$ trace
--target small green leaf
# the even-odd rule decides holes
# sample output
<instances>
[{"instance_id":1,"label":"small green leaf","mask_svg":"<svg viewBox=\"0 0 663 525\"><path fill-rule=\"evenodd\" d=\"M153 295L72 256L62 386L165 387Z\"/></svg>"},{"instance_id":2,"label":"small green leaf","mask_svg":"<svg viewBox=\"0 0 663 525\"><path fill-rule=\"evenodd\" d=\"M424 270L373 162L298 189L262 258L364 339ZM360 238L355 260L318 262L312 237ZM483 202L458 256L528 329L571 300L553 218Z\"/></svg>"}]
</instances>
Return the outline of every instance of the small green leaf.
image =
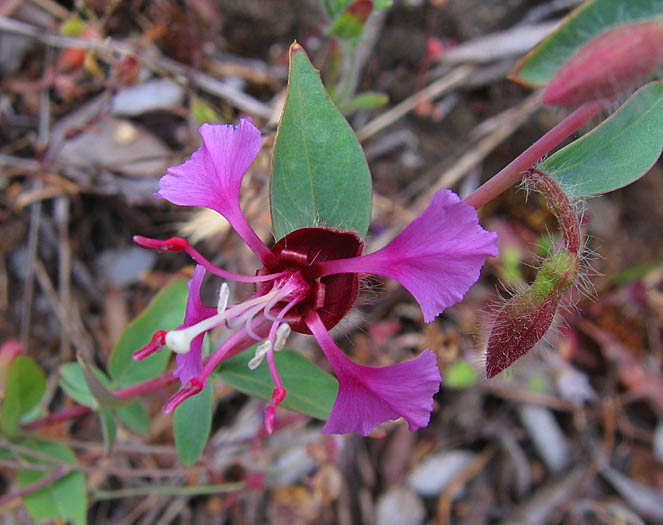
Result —
<instances>
[{"instance_id":1,"label":"small green leaf","mask_svg":"<svg viewBox=\"0 0 663 525\"><path fill-rule=\"evenodd\" d=\"M61 378L59 384L62 389L73 399L77 402L81 404L92 408L96 408L96 403L85 380L84 374L80 364L71 362L62 365L59 370ZM92 367L93 372L102 383L107 386L109 385L109 380L101 370L96 367Z\"/></svg>"},{"instance_id":2,"label":"small green leaf","mask_svg":"<svg viewBox=\"0 0 663 525\"><path fill-rule=\"evenodd\" d=\"M558 151L542 162L536 169L555 178L570 198L606 193L630 184L646 173L660 156L663 145L663 81L648 83L639 90L616 112L589 133Z\"/></svg>"},{"instance_id":3,"label":"small green leaf","mask_svg":"<svg viewBox=\"0 0 663 525\"><path fill-rule=\"evenodd\" d=\"M275 354L275 361L285 389L287 393L281 407L302 413L324 421L328 418L337 396L338 390L338 383L335 378L322 370L314 364L292 350L285 349ZM255 346L224 362L216 373L218 377L234 388L244 393L268 401L271 397L274 387L267 364L264 360L255 370L248 369L248 362L253 358Z\"/></svg>"},{"instance_id":4,"label":"small green leaf","mask_svg":"<svg viewBox=\"0 0 663 525\"><path fill-rule=\"evenodd\" d=\"M100 420L105 453L109 454L115 441L117 428L114 418L113 411L108 409L103 409L98 412Z\"/></svg>"},{"instance_id":5,"label":"small green leaf","mask_svg":"<svg viewBox=\"0 0 663 525\"><path fill-rule=\"evenodd\" d=\"M462 359L458 359L445 370L444 377L444 383L445 388L458 389L466 388L477 383L478 379L478 374L474 367L466 361Z\"/></svg>"},{"instance_id":6,"label":"small green leaf","mask_svg":"<svg viewBox=\"0 0 663 525\"><path fill-rule=\"evenodd\" d=\"M0 414L0 429L6 434L11 436L17 433L20 427L21 417L37 405L44 393L46 385L46 381L44 373L32 359L23 355L17 355L13 361L9 369L4 397Z\"/></svg>"},{"instance_id":7,"label":"small green leaf","mask_svg":"<svg viewBox=\"0 0 663 525\"><path fill-rule=\"evenodd\" d=\"M350 113L364 109L374 109L387 103L389 99L387 95L379 92L367 91L356 96L342 106L343 113Z\"/></svg>"},{"instance_id":8,"label":"small green leaf","mask_svg":"<svg viewBox=\"0 0 663 525\"><path fill-rule=\"evenodd\" d=\"M132 356L133 352L141 348L149 342L156 331L174 329L181 324L184 318L188 293L187 285L188 277L182 276L176 276L169 285L159 292L141 315L132 322L122 335L119 341L113 350L108 363L108 369L112 379L110 385L114 388L127 386L147 380L157 376L164 372L170 356L170 351L164 350L154 354L139 362L133 360Z\"/></svg>"},{"instance_id":9,"label":"small green leaf","mask_svg":"<svg viewBox=\"0 0 663 525\"><path fill-rule=\"evenodd\" d=\"M323 5L327 14L332 21L342 14L348 6L353 0L324 0Z\"/></svg>"},{"instance_id":10,"label":"small green leaf","mask_svg":"<svg viewBox=\"0 0 663 525\"><path fill-rule=\"evenodd\" d=\"M571 13L559 27L558 29L545 39L518 63L509 76L514 80L531 86L541 86L547 83L561 66L573 56L575 52L601 33L611 28L624 24L653 19L663 15L663 2L659 0L592 0L586 2Z\"/></svg>"},{"instance_id":11,"label":"small green leaf","mask_svg":"<svg viewBox=\"0 0 663 525\"><path fill-rule=\"evenodd\" d=\"M371 216L371 178L363 152L352 129L330 100L323 86L318 73L313 67L301 46L295 43L290 48L290 67L287 96L277 134L273 157L271 181L271 215L276 238L280 239L289 233L300 228L320 226L345 231L353 231L363 238L367 232Z\"/></svg>"},{"instance_id":12,"label":"small green leaf","mask_svg":"<svg viewBox=\"0 0 663 525\"><path fill-rule=\"evenodd\" d=\"M145 435L149 434L150 428L150 420L149 415L141 403L137 401L126 406L117 409L116 413L121 422L131 431L141 435Z\"/></svg>"},{"instance_id":13,"label":"small green leaf","mask_svg":"<svg viewBox=\"0 0 663 525\"><path fill-rule=\"evenodd\" d=\"M108 382L102 374L103 382L93 368L85 362L80 352L77 356L85 382L94 400L95 404L92 408L115 409L127 404L127 401L116 397L108 388Z\"/></svg>"},{"instance_id":14,"label":"small green leaf","mask_svg":"<svg viewBox=\"0 0 663 525\"><path fill-rule=\"evenodd\" d=\"M67 520L79 525L87 523L87 496L85 486L85 478L81 472L74 471L37 490L26 495L23 499L25 506L35 520L56 519ZM25 447L54 458L53 469L57 468L55 464L62 462L76 464L76 457L70 449L59 443L31 439L20 443ZM26 470L18 470L18 482L21 489L29 486L50 473L49 471ZM50 464L50 462L27 455L22 455L25 460L31 463L44 464Z\"/></svg>"},{"instance_id":15,"label":"small green leaf","mask_svg":"<svg viewBox=\"0 0 663 525\"><path fill-rule=\"evenodd\" d=\"M191 466L195 464L200 456L207 442L211 429L213 406L213 386L209 385L199 393L185 400L175 410L173 419L175 444L180 461L187 466Z\"/></svg>"}]
</instances>

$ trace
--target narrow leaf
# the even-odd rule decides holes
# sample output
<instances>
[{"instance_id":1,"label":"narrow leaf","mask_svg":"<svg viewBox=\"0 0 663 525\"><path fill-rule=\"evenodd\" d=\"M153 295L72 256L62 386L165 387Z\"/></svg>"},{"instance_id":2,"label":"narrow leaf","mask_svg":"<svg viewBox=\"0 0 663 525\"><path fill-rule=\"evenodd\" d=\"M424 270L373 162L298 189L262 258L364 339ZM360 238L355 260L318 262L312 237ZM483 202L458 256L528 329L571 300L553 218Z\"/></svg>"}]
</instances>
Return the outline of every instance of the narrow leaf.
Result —
<instances>
[{"instance_id":1,"label":"narrow leaf","mask_svg":"<svg viewBox=\"0 0 663 525\"><path fill-rule=\"evenodd\" d=\"M109 454L115 441L117 431L117 427L114 418L113 412L108 409L104 409L99 412L100 423L101 421L102 436L104 444L104 449L106 454Z\"/></svg>"},{"instance_id":2,"label":"narrow leaf","mask_svg":"<svg viewBox=\"0 0 663 525\"><path fill-rule=\"evenodd\" d=\"M170 356L170 351L164 351L154 354L139 362L134 361L132 357L133 352L147 344L155 332L161 329L166 330L174 329L183 322L188 294L188 290L186 286L189 276L180 275L174 278L170 284L158 293L142 314L132 322L124 332L113 350L108 363L108 369L112 379L111 386L115 388L131 385L157 376L164 372Z\"/></svg>"},{"instance_id":3,"label":"narrow leaf","mask_svg":"<svg viewBox=\"0 0 663 525\"><path fill-rule=\"evenodd\" d=\"M537 169L555 178L567 194L572 198L605 193L625 186L635 181L647 172L660 156L663 146L663 81L649 83L639 90L614 114L590 132L547 158Z\"/></svg>"},{"instance_id":4,"label":"narrow leaf","mask_svg":"<svg viewBox=\"0 0 663 525\"><path fill-rule=\"evenodd\" d=\"M314 364L292 350L285 349L275 354L275 361L285 389L287 394L280 406L295 411L323 420L327 419L336 399L338 391L338 381L332 376L322 370ZM261 363L256 370L249 370L248 363L254 354L255 347L253 347L221 364L217 376L222 380L243 393L268 401L271 397L274 385L266 362Z\"/></svg>"},{"instance_id":5,"label":"narrow leaf","mask_svg":"<svg viewBox=\"0 0 663 525\"><path fill-rule=\"evenodd\" d=\"M582 47L604 31L620 25L653 19L663 15L663 2L659 0L590 0L579 7L570 14L555 32L545 39L518 63L510 74L510 78L525 85L541 86L547 83L561 66L568 60Z\"/></svg>"},{"instance_id":6,"label":"narrow leaf","mask_svg":"<svg viewBox=\"0 0 663 525\"><path fill-rule=\"evenodd\" d=\"M277 134L273 157L271 181L271 215L276 238L280 239L296 229L316 226L327 227L343 231L353 231L363 238L368 230L371 214L371 178L363 152L352 129L330 100L323 86L318 73L311 64L302 47L295 43L290 47L290 67L287 96Z\"/></svg>"},{"instance_id":7,"label":"narrow leaf","mask_svg":"<svg viewBox=\"0 0 663 525\"><path fill-rule=\"evenodd\" d=\"M387 95L383 93L371 91L367 91L356 96L349 101L343 104L342 108L345 113L349 113L364 109L373 109L381 106L387 103L389 99Z\"/></svg>"},{"instance_id":8,"label":"narrow leaf","mask_svg":"<svg viewBox=\"0 0 663 525\"><path fill-rule=\"evenodd\" d=\"M195 464L200 456L207 442L211 429L213 406L213 387L209 385L198 394L187 399L176 408L173 419L175 443L179 458L184 465L191 466Z\"/></svg>"},{"instance_id":9,"label":"narrow leaf","mask_svg":"<svg viewBox=\"0 0 663 525\"><path fill-rule=\"evenodd\" d=\"M67 474L44 487L27 495L23 498L25 506L35 520L57 519L70 521L78 525L86 524L87 502L87 496L85 486L85 478L81 472L74 471ZM76 457L70 449L59 443L30 439L21 443L24 447L33 449L41 454L53 457L53 463L27 455L22 455L27 462L40 464L53 464L53 469L58 468L57 464L67 463L76 464ZM51 473L47 471L26 470L18 470L18 481L21 488L27 487Z\"/></svg>"},{"instance_id":10,"label":"narrow leaf","mask_svg":"<svg viewBox=\"0 0 663 525\"><path fill-rule=\"evenodd\" d=\"M96 402L89 388L84 376L83 370L80 364L71 362L62 365L59 370L61 378L59 384L62 389L73 399L79 403L92 408L96 408ZM102 382L105 386L109 386L109 380L99 368L93 366L91 368L98 380Z\"/></svg>"},{"instance_id":11,"label":"narrow leaf","mask_svg":"<svg viewBox=\"0 0 663 525\"><path fill-rule=\"evenodd\" d=\"M44 373L32 359L23 355L17 355L9 368L5 393L0 414L0 428L6 435L15 435L19 429L21 417L37 405L43 395L46 385L46 381Z\"/></svg>"},{"instance_id":12,"label":"narrow leaf","mask_svg":"<svg viewBox=\"0 0 663 525\"><path fill-rule=\"evenodd\" d=\"M121 399L115 396L107 387L108 382L100 380L92 367L86 363L80 352L77 356L85 382L95 402L95 408L110 409L115 409L127 404L127 401Z\"/></svg>"}]
</instances>

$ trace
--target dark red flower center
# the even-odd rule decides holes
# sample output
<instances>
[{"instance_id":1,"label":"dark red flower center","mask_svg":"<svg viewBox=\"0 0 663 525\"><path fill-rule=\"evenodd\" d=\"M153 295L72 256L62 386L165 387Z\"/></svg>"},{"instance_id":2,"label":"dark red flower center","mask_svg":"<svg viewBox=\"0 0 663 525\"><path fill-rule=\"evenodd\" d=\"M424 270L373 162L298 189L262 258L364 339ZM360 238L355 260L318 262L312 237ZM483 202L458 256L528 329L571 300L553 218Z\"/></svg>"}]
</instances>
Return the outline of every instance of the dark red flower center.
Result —
<instances>
[{"instance_id":1,"label":"dark red flower center","mask_svg":"<svg viewBox=\"0 0 663 525\"><path fill-rule=\"evenodd\" d=\"M296 274L305 282L303 299L285 315L285 319L296 332L311 334L304 321L305 314L312 309L316 310L327 329L331 329L341 320L355 302L358 292L358 278L356 274L338 274L320 278L318 264L323 261L355 257L361 255L364 244L354 232L342 232L326 228L304 228L295 231L278 241L271 250L275 257L257 274L262 275L286 271ZM258 288L266 294L277 284L273 281L259 284ZM276 304L275 312L284 307L286 302Z\"/></svg>"}]
</instances>

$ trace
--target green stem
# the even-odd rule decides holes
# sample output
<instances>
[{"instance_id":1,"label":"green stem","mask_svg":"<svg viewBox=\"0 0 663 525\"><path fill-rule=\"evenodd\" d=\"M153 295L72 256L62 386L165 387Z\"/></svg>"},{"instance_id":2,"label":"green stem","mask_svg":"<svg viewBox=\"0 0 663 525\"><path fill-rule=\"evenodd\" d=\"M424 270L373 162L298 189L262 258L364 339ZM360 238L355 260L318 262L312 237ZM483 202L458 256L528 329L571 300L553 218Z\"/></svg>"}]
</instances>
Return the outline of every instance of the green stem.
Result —
<instances>
[{"instance_id":1,"label":"green stem","mask_svg":"<svg viewBox=\"0 0 663 525\"><path fill-rule=\"evenodd\" d=\"M204 485L188 487L174 486L149 486L115 490L95 490L92 495L92 500L106 500L133 497L147 496L155 494L161 495L182 496L195 496L234 492L244 489L246 485L242 482L234 482L209 485Z\"/></svg>"}]
</instances>

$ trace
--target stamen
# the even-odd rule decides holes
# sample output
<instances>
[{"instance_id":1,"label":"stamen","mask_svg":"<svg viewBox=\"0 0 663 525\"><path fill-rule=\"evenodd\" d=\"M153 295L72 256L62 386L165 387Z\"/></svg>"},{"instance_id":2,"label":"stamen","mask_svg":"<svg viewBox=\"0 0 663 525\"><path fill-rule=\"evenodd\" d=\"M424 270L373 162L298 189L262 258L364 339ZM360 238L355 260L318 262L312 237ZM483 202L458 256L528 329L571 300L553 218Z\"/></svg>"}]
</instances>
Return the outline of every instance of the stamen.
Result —
<instances>
[{"instance_id":1,"label":"stamen","mask_svg":"<svg viewBox=\"0 0 663 525\"><path fill-rule=\"evenodd\" d=\"M167 401L163 408L163 412L169 414L173 412L181 403L190 397L197 394L202 391L205 385L203 380L197 377L194 377L179 391Z\"/></svg>"},{"instance_id":2,"label":"stamen","mask_svg":"<svg viewBox=\"0 0 663 525\"><path fill-rule=\"evenodd\" d=\"M137 244L142 247L156 250L162 252L175 251L179 252L184 251L188 254L199 264L204 267L211 273L233 281L250 283L270 281L287 274L288 272L284 271L272 274L253 276L249 276L226 271L214 265L194 248L190 246L187 240L179 237L175 237L165 240L154 239L142 236L134 236L133 240Z\"/></svg>"},{"instance_id":3,"label":"stamen","mask_svg":"<svg viewBox=\"0 0 663 525\"><path fill-rule=\"evenodd\" d=\"M287 324L281 324L276 331L276 337L275 342L273 346L273 350L278 352L284 348L286 341L287 337L291 334L291 327Z\"/></svg>"},{"instance_id":4,"label":"stamen","mask_svg":"<svg viewBox=\"0 0 663 525\"><path fill-rule=\"evenodd\" d=\"M133 242L144 248L156 250L162 252L167 252L171 251L178 252L185 251L189 244L187 240L179 237L174 237L164 240L154 239L138 235L133 237Z\"/></svg>"},{"instance_id":5,"label":"stamen","mask_svg":"<svg viewBox=\"0 0 663 525\"><path fill-rule=\"evenodd\" d=\"M166 331L162 330L158 330L153 336L150 342L146 345L133 353L133 360L139 361L144 359L153 353L161 351L165 343Z\"/></svg>"},{"instance_id":6,"label":"stamen","mask_svg":"<svg viewBox=\"0 0 663 525\"><path fill-rule=\"evenodd\" d=\"M257 297L236 305L204 320L188 327L170 331L166 335L166 344L173 351L177 353L187 353L190 349L190 345L194 338L202 333L212 329L219 325L227 319L239 317L243 320L252 318L256 313L262 309L264 304L268 302L276 295L290 293L281 289L275 289L262 296ZM257 341L263 339L256 336Z\"/></svg>"},{"instance_id":7,"label":"stamen","mask_svg":"<svg viewBox=\"0 0 663 525\"><path fill-rule=\"evenodd\" d=\"M230 293L228 285L224 282L221 286L219 290L218 298L217 311L219 314L224 312L227 307L229 299Z\"/></svg>"},{"instance_id":8,"label":"stamen","mask_svg":"<svg viewBox=\"0 0 663 525\"><path fill-rule=\"evenodd\" d=\"M272 343L269 341L264 341L263 343L257 346L254 357L249 361L248 365L249 369L254 370L261 364L265 356L269 351L272 347Z\"/></svg>"}]
</instances>

